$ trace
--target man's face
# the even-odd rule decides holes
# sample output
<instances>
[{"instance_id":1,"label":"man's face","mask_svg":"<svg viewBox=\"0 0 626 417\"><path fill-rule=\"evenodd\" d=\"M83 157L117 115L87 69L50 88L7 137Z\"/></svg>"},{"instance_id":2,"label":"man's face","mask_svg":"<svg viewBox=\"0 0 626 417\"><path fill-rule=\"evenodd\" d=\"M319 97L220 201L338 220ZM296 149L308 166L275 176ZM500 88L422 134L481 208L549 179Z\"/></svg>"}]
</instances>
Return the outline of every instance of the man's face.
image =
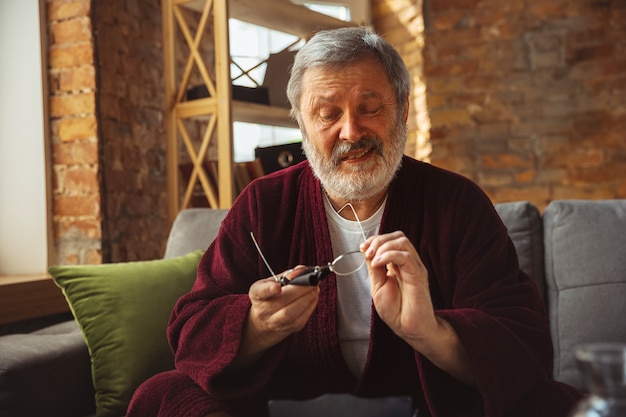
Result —
<instances>
[{"instance_id":1,"label":"man's face","mask_svg":"<svg viewBox=\"0 0 626 417\"><path fill-rule=\"evenodd\" d=\"M386 190L400 163L406 140L406 108L398 108L394 91L382 66L371 57L341 68L310 68L305 72L300 106L302 119L303 147L312 167L331 197L353 201L369 199Z\"/></svg>"}]
</instances>

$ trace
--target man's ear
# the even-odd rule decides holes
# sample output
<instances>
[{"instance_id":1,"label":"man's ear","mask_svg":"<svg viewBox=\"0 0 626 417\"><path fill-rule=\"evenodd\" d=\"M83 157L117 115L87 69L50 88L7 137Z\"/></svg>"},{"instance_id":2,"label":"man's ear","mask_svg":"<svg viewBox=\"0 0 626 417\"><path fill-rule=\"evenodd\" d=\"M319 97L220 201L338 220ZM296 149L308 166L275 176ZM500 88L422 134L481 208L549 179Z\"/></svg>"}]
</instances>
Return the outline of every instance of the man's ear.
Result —
<instances>
[{"instance_id":1,"label":"man's ear","mask_svg":"<svg viewBox=\"0 0 626 417\"><path fill-rule=\"evenodd\" d=\"M408 97L407 97L404 107L403 118L405 123L405 125L408 120L409 108L409 101Z\"/></svg>"}]
</instances>

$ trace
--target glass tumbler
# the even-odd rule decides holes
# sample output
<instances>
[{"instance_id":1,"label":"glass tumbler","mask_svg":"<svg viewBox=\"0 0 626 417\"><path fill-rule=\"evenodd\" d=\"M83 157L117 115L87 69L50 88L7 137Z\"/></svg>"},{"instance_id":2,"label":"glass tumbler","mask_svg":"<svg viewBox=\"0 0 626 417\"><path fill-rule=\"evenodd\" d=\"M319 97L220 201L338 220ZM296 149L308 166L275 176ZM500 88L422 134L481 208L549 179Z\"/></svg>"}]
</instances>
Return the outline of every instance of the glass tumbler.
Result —
<instances>
[{"instance_id":1,"label":"glass tumbler","mask_svg":"<svg viewBox=\"0 0 626 417\"><path fill-rule=\"evenodd\" d=\"M578 346L575 350L575 358L582 380L583 385L588 394L579 402L570 417L626 417L626 344L620 343L591 343Z\"/></svg>"}]
</instances>

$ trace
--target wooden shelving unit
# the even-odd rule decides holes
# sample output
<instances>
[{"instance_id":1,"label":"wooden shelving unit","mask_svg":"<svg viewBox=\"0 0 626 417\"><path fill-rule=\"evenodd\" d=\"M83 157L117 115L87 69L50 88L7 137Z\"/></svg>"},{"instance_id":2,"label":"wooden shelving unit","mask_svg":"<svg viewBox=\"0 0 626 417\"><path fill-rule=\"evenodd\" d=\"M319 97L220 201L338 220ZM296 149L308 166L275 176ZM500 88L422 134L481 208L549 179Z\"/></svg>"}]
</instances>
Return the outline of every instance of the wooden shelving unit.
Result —
<instances>
[{"instance_id":1,"label":"wooden shelving unit","mask_svg":"<svg viewBox=\"0 0 626 417\"><path fill-rule=\"evenodd\" d=\"M306 39L321 28L336 28L352 24L316 12L285 0L162 0L164 42L164 59L166 110L169 211L172 221L180 210L189 207L195 187L199 182L210 207L229 208L234 199L232 122L236 121L288 127L295 127L287 109L258 104L232 100L230 65L228 18L232 17L246 22L295 35L300 38ZM184 195L180 196L179 149L182 140L193 167L190 177L185 185ZM191 73L196 70L209 93L209 97L185 101ZM218 177L214 182L206 171L204 162L211 140L217 140ZM189 51L182 74L177 74L177 52L176 33L180 29ZM194 145L194 140L184 125L189 118L207 124L199 147ZM200 50L201 42L212 42L214 54L213 66L207 67ZM185 19L185 14L191 10L198 19L194 30ZM206 39L206 32L212 32L212 39Z\"/></svg>"}]
</instances>

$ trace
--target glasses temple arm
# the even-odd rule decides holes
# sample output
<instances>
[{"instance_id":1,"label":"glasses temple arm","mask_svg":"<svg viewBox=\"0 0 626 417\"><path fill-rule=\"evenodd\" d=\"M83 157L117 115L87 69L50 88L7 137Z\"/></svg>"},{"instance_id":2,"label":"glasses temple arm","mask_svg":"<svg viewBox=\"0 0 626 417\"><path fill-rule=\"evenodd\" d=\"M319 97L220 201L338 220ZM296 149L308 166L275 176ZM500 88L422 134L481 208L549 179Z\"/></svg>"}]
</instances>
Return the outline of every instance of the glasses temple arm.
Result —
<instances>
[{"instance_id":1,"label":"glasses temple arm","mask_svg":"<svg viewBox=\"0 0 626 417\"><path fill-rule=\"evenodd\" d=\"M257 242L253 233L254 232L250 232L251 237L256 249L264 263L276 281L280 281L276 275L263 254Z\"/></svg>"},{"instance_id":2,"label":"glasses temple arm","mask_svg":"<svg viewBox=\"0 0 626 417\"><path fill-rule=\"evenodd\" d=\"M337 211L338 214L342 211L347 207L349 207L352 211L357 223L362 235L364 241L367 240L365 233L360 220L356 212L356 211L351 203L346 203L345 205L338 210Z\"/></svg>"}]
</instances>

